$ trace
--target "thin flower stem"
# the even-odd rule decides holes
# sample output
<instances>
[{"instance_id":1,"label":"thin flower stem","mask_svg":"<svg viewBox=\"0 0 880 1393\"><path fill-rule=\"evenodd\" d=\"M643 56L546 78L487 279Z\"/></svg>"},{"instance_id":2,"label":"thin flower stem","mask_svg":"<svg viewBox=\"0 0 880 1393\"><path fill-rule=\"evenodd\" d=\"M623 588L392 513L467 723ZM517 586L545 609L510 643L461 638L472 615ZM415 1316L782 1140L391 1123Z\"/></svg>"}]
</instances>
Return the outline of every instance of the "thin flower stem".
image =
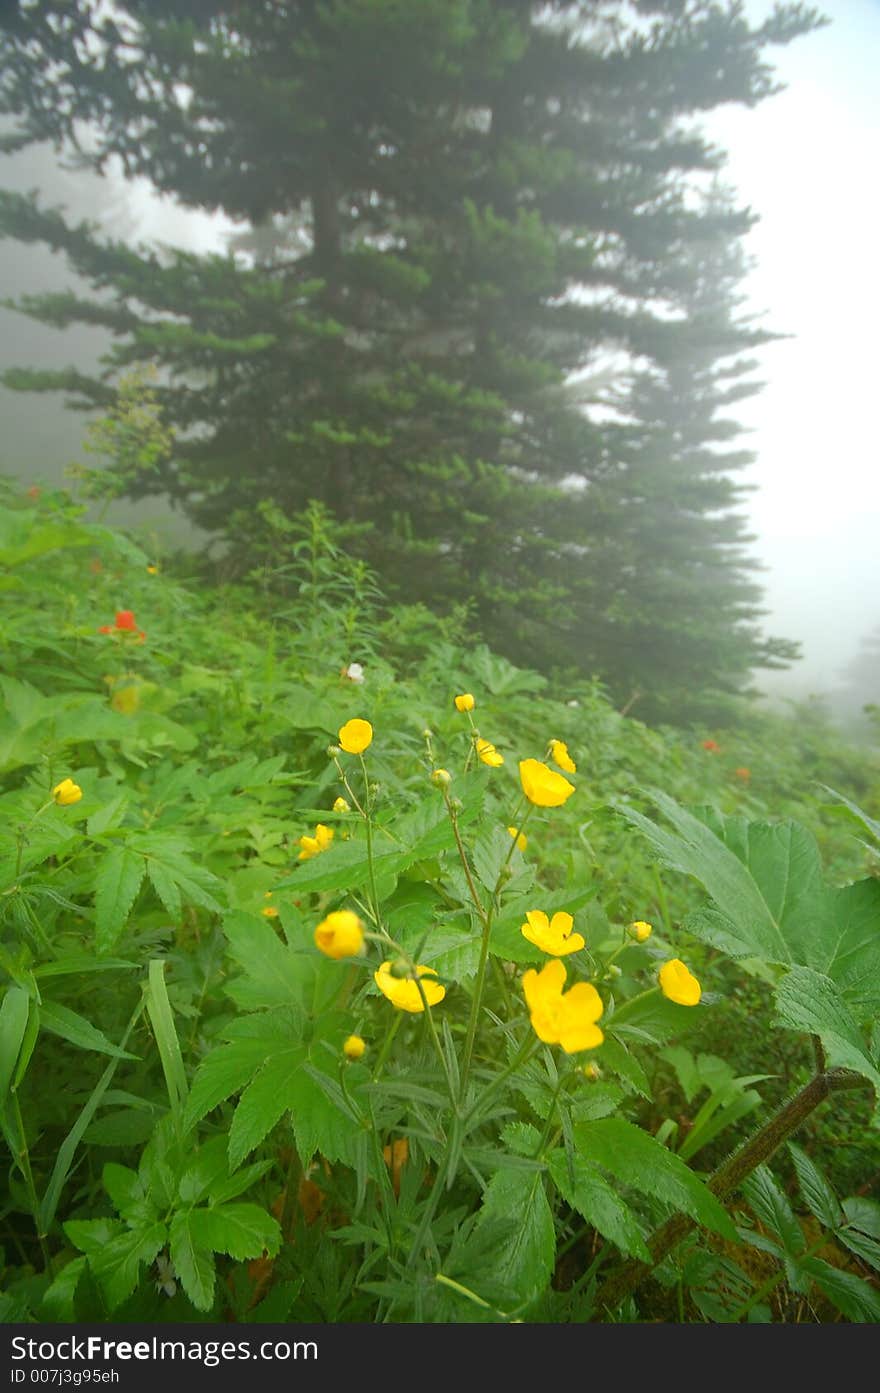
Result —
<instances>
[{"instance_id":1,"label":"thin flower stem","mask_svg":"<svg viewBox=\"0 0 880 1393\"><path fill-rule=\"evenodd\" d=\"M447 790L444 786L443 792L444 800L450 819L459 855L466 879L471 897L482 923L485 929L487 913L483 905L476 887L458 826L457 814Z\"/></svg>"},{"instance_id":2,"label":"thin flower stem","mask_svg":"<svg viewBox=\"0 0 880 1393\"><path fill-rule=\"evenodd\" d=\"M534 1154L536 1160L541 1155L549 1138L553 1127L556 1105L564 1084L571 1076L571 1072L560 1072L557 1079L557 1083L552 1096L543 1133Z\"/></svg>"},{"instance_id":3,"label":"thin flower stem","mask_svg":"<svg viewBox=\"0 0 880 1393\"><path fill-rule=\"evenodd\" d=\"M402 1022L402 1012L396 1010L391 1025L387 1032L373 1071L372 1080L377 1081L387 1059L399 1028Z\"/></svg>"},{"instance_id":4,"label":"thin flower stem","mask_svg":"<svg viewBox=\"0 0 880 1393\"><path fill-rule=\"evenodd\" d=\"M18 1135L18 1150L15 1158L23 1177L44 1263L44 1270L49 1274L52 1270L52 1263L47 1244L39 1222L39 1202L36 1192L23 1119L17 1090L13 1088L10 1092Z\"/></svg>"},{"instance_id":5,"label":"thin flower stem","mask_svg":"<svg viewBox=\"0 0 880 1393\"><path fill-rule=\"evenodd\" d=\"M364 813L366 832L367 855L369 880L375 923L380 926L379 904L374 867L372 833L372 804L366 766L363 756L361 753L358 757L360 761L364 782L366 809Z\"/></svg>"},{"instance_id":6,"label":"thin flower stem","mask_svg":"<svg viewBox=\"0 0 880 1393\"><path fill-rule=\"evenodd\" d=\"M660 994L662 990L658 987L649 988L626 1001L620 1008L616 1009L613 1015L608 1022L609 1028L620 1023L632 1014L634 1008L653 996Z\"/></svg>"}]
</instances>

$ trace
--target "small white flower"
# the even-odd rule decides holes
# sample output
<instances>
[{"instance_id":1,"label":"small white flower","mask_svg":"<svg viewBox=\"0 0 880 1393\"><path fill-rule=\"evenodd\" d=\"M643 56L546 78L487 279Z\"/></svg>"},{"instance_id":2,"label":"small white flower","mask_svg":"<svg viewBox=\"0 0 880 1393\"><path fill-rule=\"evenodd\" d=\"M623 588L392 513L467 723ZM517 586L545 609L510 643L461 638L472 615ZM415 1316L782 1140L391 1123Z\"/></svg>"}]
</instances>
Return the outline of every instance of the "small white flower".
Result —
<instances>
[{"instance_id":1,"label":"small white flower","mask_svg":"<svg viewBox=\"0 0 880 1393\"><path fill-rule=\"evenodd\" d=\"M364 682L364 671L361 663L353 662L344 670L343 675L351 681L359 684Z\"/></svg>"},{"instance_id":2,"label":"small white flower","mask_svg":"<svg viewBox=\"0 0 880 1393\"><path fill-rule=\"evenodd\" d=\"M576 708L580 707L580 702L576 699L571 699L566 703L568 707Z\"/></svg>"}]
</instances>

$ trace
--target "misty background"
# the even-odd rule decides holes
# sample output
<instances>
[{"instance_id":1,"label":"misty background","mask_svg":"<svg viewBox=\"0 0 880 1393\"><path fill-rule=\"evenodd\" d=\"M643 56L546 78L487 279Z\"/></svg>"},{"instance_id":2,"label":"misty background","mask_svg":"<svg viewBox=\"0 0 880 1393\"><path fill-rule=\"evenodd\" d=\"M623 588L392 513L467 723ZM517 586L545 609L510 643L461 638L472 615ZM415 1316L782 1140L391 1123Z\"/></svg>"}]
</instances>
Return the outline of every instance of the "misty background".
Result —
<instances>
[{"instance_id":1,"label":"misty background","mask_svg":"<svg viewBox=\"0 0 880 1393\"><path fill-rule=\"evenodd\" d=\"M754 539L750 548L764 567L765 630L801 641L804 658L787 671L759 673L756 685L777 701L820 694L845 719L880 694L871 688L871 673L880 674L880 644L864 647L865 638L880 627L880 474L873 414L875 355L870 335L880 309L880 291L874 267L878 202L876 182L868 175L876 160L880 122L873 57L880 49L880 0L836 0L821 7L832 23L774 55L775 74L787 89L752 111L728 106L703 122L711 137L728 153L726 181L761 219L744 242L754 264L744 287L749 309L762 315L761 325L786 337L757 350L764 390L736 408L758 458L742 477L752 490L744 507ZM0 186L19 191L39 189L43 206L63 206L69 219L97 221L108 236L134 243L162 243L201 252L226 252L229 236L242 225L179 208L146 186L63 167L50 147L40 146L0 160ZM0 386L0 470L30 483L62 481L66 466L79 458L87 414L67 409L60 397L12 392ZM78 326L60 332L0 306L0 370L14 366L94 370L110 341L105 331ZM46 248L0 240L0 297L85 287ZM113 503L109 519L136 528L155 549L191 544L199 539L191 523L157 497L137 503ZM773 8L762 0L751 0L745 11L756 22Z\"/></svg>"}]
</instances>

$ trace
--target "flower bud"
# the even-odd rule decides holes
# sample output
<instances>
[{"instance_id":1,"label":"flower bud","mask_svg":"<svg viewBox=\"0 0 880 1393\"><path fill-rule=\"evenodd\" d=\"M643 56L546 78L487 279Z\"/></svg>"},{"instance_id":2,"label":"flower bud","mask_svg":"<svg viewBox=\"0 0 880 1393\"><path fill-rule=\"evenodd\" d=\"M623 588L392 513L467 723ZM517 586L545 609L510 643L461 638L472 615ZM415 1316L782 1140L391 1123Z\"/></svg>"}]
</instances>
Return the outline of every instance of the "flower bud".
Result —
<instances>
[{"instance_id":1,"label":"flower bud","mask_svg":"<svg viewBox=\"0 0 880 1393\"><path fill-rule=\"evenodd\" d=\"M447 787L451 782L451 775L448 770L442 768L434 769L431 775L431 780L437 787Z\"/></svg>"},{"instance_id":2,"label":"flower bud","mask_svg":"<svg viewBox=\"0 0 880 1393\"><path fill-rule=\"evenodd\" d=\"M588 1063L583 1068L583 1073L586 1079L590 1082L596 1082L601 1078L602 1072L599 1066L594 1063Z\"/></svg>"}]
</instances>

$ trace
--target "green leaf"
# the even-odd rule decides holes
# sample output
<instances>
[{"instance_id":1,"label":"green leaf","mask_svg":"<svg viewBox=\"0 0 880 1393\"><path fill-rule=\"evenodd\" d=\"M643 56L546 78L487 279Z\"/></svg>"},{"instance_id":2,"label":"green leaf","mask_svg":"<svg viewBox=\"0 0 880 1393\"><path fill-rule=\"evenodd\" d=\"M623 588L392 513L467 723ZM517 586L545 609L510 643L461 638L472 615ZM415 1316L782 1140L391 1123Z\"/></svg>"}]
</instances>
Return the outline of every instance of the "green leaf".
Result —
<instances>
[{"instance_id":1,"label":"green leaf","mask_svg":"<svg viewBox=\"0 0 880 1393\"><path fill-rule=\"evenodd\" d=\"M782 1244L786 1254L792 1258L798 1258L805 1250L806 1242L800 1225L785 1194L778 1185L768 1167L762 1164L742 1183L741 1192L758 1219Z\"/></svg>"},{"instance_id":2,"label":"green leaf","mask_svg":"<svg viewBox=\"0 0 880 1393\"><path fill-rule=\"evenodd\" d=\"M280 1050L266 1060L260 1071L243 1092L232 1122L229 1134L229 1160L231 1169L235 1169L264 1138L291 1106L297 1095L297 1085L303 1074L306 1051L302 1045L293 1045L284 1050ZM303 1164L309 1158L302 1156Z\"/></svg>"},{"instance_id":3,"label":"green leaf","mask_svg":"<svg viewBox=\"0 0 880 1393\"><path fill-rule=\"evenodd\" d=\"M140 1177L137 1172L116 1163L106 1163L103 1170L102 1180L104 1187L121 1217L134 1227L144 1227L157 1217L153 1206L148 1199Z\"/></svg>"},{"instance_id":4,"label":"green leaf","mask_svg":"<svg viewBox=\"0 0 880 1393\"><path fill-rule=\"evenodd\" d=\"M209 1311L213 1303L215 1276L215 1265L211 1250L199 1244L192 1231L191 1221L192 1211L179 1211L173 1216L170 1226L170 1257L176 1273L186 1294L197 1310Z\"/></svg>"},{"instance_id":5,"label":"green leaf","mask_svg":"<svg viewBox=\"0 0 880 1393\"><path fill-rule=\"evenodd\" d=\"M794 822L770 824L707 812L701 818L686 811L660 790L650 794L675 830L669 832L629 807L618 805L618 810L646 835L663 863L699 880L715 903L690 914L684 923L689 932L736 958L756 958L770 964L806 966L833 979L853 1006L876 1010L880 1005L880 936L875 932L880 912L880 882L871 878L837 890L824 884L818 847L810 831Z\"/></svg>"},{"instance_id":6,"label":"green leaf","mask_svg":"<svg viewBox=\"0 0 880 1393\"><path fill-rule=\"evenodd\" d=\"M141 1266L152 1262L165 1243L167 1236L165 1226L158 1221L143 1228L125 1229L111 1221L98 1220L94 1221L68 1221L63 1227L74 1246L87 1253L90 1266L102 1290L110 1310L116 1309L133 1292L138 1281Z\"/></svg>"},{"instance_id":7,"label":"green leaf","mask_svg":"<svg viewBox=\"0 0 880 1393\"><path fill-rule=\"evenodd\" d=\"M226 1254L237 1260L253 1259L263 1255L274 1256L280 1248L281 1232L277 1220L258 1206L250 1203L229 1203L210 1208L196 1209L190 1212L190 1231L198 1246Z\"/></svg>"},{"instance_id":8,"label":"green leaf","mask_svg":"<svg viewBox=\"0 0 880 1393\"><path fill-rule=\"evenodd\" d=\"M305 988L311 985L318 967L319 954L311 944L308 951L296 953L283 944L267 918L242 911L233 911L224 918L223 927L229 943L230 957L244 969L245 976L232 984L228 989L236 1002L246 1009L296 1004L301 1000Z\"/></svg>"},{"instance_id":9,"label":"green leaf","mask_svg":"<svg viewBox=\"0 0 880 1393\"><path fill-rule=\"evenodd\" d=\"M638 1218L608 1182L598 1165L577 1154L573 1159L573 1176L570 1172L564 1150L555 1150L548 1158L551 1175L562 1197L600 1233L616 1245L622 1253L649 1262L651 1258Z\"/></svg>"},{"instance_id":10,"label":"green leaf","mask_svg":"<svg viewBox=\"0 0 880 1393\"><path fill-rule=\"evenodd\" d=\"M880 1296L867 1282L853 1274L842 1270L815 1256L802 1260L802 1267L815 1281L825 1296L851 1321L858 1323L880 1323Z\"/></svg>"},{"instance_id":11,"label":"green leaf","mask_svg":"<svg viewBox=\"0 0 880 1393\"><path fill-rule=\"evenodd\" d=\"M864 1233L855 1229L844 1227L836 1231L836 1237L853 1253L880 1273L880 1242Z\"/></svg>"},{"instance_id":12,"label":"green leaf","mask_svg":"<svg viewBox=\"0 0 880 1393\"><path fill-rule=\"evenodd\" d=\"M75 1321L75 1297L78 1284L87 1264L87 1258L83 1256L69 1261L55 1278L44 1294L40 1306L40 1315L45 1320L68 1323Z\"/></svg>"},{"instance_id":13,"label":"green leaf","mask_svg":"<svg viewBox=\"0 0 880 1393\"><path fill-rule=\"evenodd\" d=\"M116 1058L133 1060L139 1057L117 1047L98 1029L78 1013L59 1003L44 1000L40 1009L41 1027L83 1049L95 1051Z\"/></svg>"},{"instance_id":14,"label":"green leaf","mask_svg":"<svg viewBox=\"0 0 880 1393\"><path fill-rule=\"evenodd\" d=\"M492 1274L515 1298L518 1303L526 1303L538 1295L548 1286L554 1268L556 1245L553 1215L545 1193L542 1172L505 1168L496 1172L485 1191L478 1228L492 1221L514 1219L514 1227L505 1226L505 1236L492 1255Z\"/></svg>"},{"instance_id":15,"label":"green leaf","mask_svg":"<svg viewBox=\"0 0 880 1393\"><path fill-rule=\"evenodd\" d=\"M497 826L486 826L478 835L474 843L471 856L473 867L480 881L490 895L495 892L502 869L512 860L512 838L505 828Z\"/></svg>"},{"instance_id":16,"label":"green leaf","mask_svg":"<svg viewBox=\"0 0 880 1393\"><path fill-rule=\"evenodd\" d=\"M105 954L111 951L120 937L145 875L145 863L143 857L123 846L113 848L103 856L95 879L96 893L96 947L98 952Z\"/></svg>"},{"instance_id":17,"label":"green leaf","mask_svg":"<svg viewBox=\"0 0 880 1393\"><path fill-rule=\"evenodd\" d=\"M146 1007L156 1040L168 1092L172 1113L179 1117L187 1098L188 1086L172 1011L164 978L165 959L152 959L149 964L148 987L145 999Z\"/></svg>"},{"instance_id":18,"label":"green leaf","mask_svg":"<svg viewBox=\"0 0 880 1393\"><path fill-rule=\"evenodd\" d=\"M699 1177L676 1156L668 1151L646 1132L621 1118L604 1118L596 1121L575 1124L574 1133L579 1155L603 1168L623 1183L687 1213L700 1223L727 1238L735 1239L735 1229L724 1208Z\"/></svg>"},{"instance_id":19,"label":"green leaf","mask_svg":"<svg viewBox=\"0 0 880 1393\"><path fill-rule=\"evenodd\" d=\"M776 991L776 1005L782 1022L793 1029L820 1036L829 1064L853 1070L871 1080L880 1098L880 1073L867 1053L861 1032L835 983L821 974L805 967L794 967L781 979Z\"/></svg>"},{"instance_id":20,"label":"green leaf","mask_svg":"<svg viewBox=\"0 0 880 1393\"><path fill-rule=\"evenodd\" d=\"M822 1224L831 1229L836 1229L845 1222L845 1216L839 1200L834 1190L822 1172L802 1148L793 1142L789 1142L789 1149L795 1168L802 1196L809 1209Z\"/></svg>"},{"instance_id":21,"label":"green leaf","mask_svg":"<svg viewBox=\"0 0 880 1393\"><path fill-rule=\"evenodd\" d=\"M203 1060L194 1078L184 1116L184 1126L188 1131L203 1117L220 1103L239 1091L265 1062L267 1055L267 1043L264 1038L237 1040L220 1045Z\"/></svg>"},{"instance_id":22,"label":"green leaf","mask_svg":"<svg viewBox=\"0 0 880 1393\"><path fill-rule=\"evenodd\" d=\"M0 1009L0 1108L5 1101L12 1080L28 1021L30 998L22 988L11 986L7 988Z\"/></svg>"}]
</instances>

